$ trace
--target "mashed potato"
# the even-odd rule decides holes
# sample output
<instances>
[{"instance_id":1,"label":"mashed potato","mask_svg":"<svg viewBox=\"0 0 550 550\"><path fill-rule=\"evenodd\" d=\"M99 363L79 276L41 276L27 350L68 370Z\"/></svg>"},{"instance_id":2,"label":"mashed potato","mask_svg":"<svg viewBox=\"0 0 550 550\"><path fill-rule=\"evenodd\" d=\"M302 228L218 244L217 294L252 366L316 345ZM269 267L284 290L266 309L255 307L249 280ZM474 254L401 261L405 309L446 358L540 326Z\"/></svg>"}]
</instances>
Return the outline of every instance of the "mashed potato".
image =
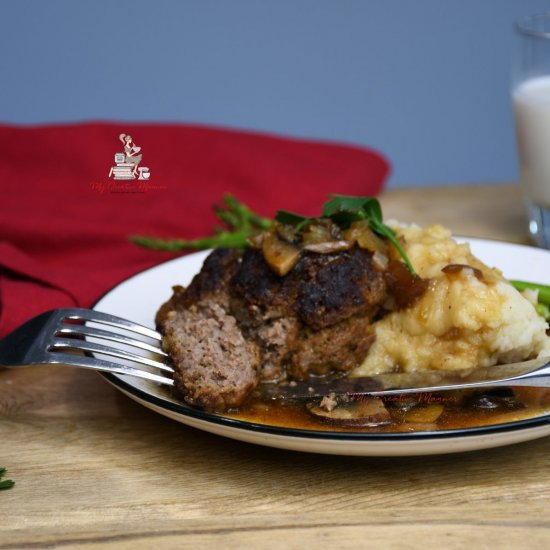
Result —
<instances>
[{"instance_id":1,"label":"mashed potato","mask_svg":"<svg viewBox=\"0 0 550 550\"><path fill-rule=\"evenodd\" d=\"M471 369L476 367L518 361L542 355L550 355L550 339L546 334L547 324L536 312L532 304L508 283L498 270L487 266L473 256L468 244L459 244L451 238L451 232L439 225L422 228L418 226L402 226L394 224L393 229L406 240L406 252L420 277L431 279L429 287L417 303L407 309L389 314L375 325L376 339L362 365L353 371L352 377L393 371L406 372L431 369L440 370ZM445 271L441 270L450 264L456 266Z\"/></svg>"}]
</instances>

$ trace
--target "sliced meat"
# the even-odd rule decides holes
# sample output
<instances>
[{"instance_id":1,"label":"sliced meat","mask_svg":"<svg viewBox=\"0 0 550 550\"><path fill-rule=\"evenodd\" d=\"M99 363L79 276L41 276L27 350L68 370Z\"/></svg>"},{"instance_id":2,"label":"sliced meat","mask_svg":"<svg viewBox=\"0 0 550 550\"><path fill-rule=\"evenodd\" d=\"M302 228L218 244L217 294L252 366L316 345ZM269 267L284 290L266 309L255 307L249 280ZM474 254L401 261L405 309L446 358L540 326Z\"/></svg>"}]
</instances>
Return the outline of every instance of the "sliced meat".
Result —
<instances>
[{"instance_id":1,"label":"sliced meat","mask_svg":"<svg viewBox=\"0 0 550 550\"><path fill-rule=\"evenodd\" d=\"M310 374L325 375L335 372L347 372L358 366L366 357L369 349L375 339L371 324L371 317L367 315L353 317L331 326L317 331L310 328L304 328L288 347L288 358L286 364L286 373L290 378L304 380L308 378Z\"/></svg>"},{"instance_id":2,"label":"sliced meat","mask_svg":"<svg viewBox=\"0 0 550 550\"><path fill-rule=\"evenodd\" d=\"M186 309L172 310L166 314L163 323L163 344L177 369L174 377L176 389L189 404L209 410L224 410L240 406L258 383L259 352L255 343L245 340L234 318L226 313L220 305L210 300L205 300L190 306Z\"/></svg>"},{"instance_id":3,"label":"sliced meat","mask_svg":"<svg viewBox=\"0 0 550 550\"><path fill-rule=\"evenodd\" d=\"M288 372L285 367L293 343L300 332L301 327L299 322L296 318L288 317L282 317L274 320L266 320L266 322L258 326L256 330L249 333L249 338L257 344L261 354L261 360L259 372L260 380L273 382L283 380L288 376Z\"/></svg>"}]
</instances>

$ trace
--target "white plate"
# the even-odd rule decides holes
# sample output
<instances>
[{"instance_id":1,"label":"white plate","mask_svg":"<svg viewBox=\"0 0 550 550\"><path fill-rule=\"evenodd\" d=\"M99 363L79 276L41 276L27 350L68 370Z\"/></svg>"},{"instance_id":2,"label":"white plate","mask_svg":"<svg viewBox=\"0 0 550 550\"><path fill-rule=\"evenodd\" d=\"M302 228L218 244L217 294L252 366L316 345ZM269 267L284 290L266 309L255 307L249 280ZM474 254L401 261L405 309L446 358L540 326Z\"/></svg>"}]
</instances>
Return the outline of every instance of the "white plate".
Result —
<instances>
[{"instance_id":1,"label":"white plate","mask_svg":"<svg viewBox=\"0 0 550 550\"><path fill-rule=\"evenodd\" d=\"M104 375L112 384L131 398L154 411L187 425L219 435L251 443L300 451L340 455L385 456L425 455L468 451L507 445L550 435L550 414L515 422L448 431L405 433L359 433L298 430L247 422L192 409L171 396L167 389L149 382L117 375ZM176 259L147 270L119 284L98 301L94 309L121 316L151 327L158 307L171 296L171 287L176 284L187 285L194 274L199 271L207 252L200 252ZM477 239L462 239L470 242L473 253L489 265L499 267L507 278L550 284L550 252L525 246Z\"/></svg>"}]
</instances>

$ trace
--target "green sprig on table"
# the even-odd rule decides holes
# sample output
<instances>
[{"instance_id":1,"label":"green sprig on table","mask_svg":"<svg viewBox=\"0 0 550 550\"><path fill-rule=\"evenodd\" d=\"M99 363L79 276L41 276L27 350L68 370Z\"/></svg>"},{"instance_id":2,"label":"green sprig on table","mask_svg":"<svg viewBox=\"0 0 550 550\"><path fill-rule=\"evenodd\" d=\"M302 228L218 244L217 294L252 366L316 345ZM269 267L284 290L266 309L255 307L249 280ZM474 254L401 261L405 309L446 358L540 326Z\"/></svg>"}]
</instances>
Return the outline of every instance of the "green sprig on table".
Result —
<instances>
[{"instance_id":1,"label":"green sprig on table","mask_svg":"<svg viewBox=\"0 0 550 550\"><path fill-rule=\"evenodd\" d=\"M5 474L7 472L6 468L2 467L0 467L0 490L8 489L12 488L15 484L15 482L11 480L2 480L2 478Z\"/></svg>"}]
</instances>

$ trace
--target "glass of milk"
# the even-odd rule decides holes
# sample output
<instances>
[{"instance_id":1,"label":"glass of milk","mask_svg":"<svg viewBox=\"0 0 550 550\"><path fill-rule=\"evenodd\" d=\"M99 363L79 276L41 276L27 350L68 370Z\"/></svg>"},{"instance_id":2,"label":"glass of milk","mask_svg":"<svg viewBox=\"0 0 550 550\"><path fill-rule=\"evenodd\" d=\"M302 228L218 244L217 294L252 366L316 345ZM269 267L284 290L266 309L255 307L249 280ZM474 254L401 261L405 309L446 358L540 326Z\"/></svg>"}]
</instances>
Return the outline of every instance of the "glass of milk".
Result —
<instances>
[{"instance_id":1,"label":"glass of milk","mask_svg":"<svg viewBox=\"0 0 550 550\"><path fill-rule=\"evenodd\" d=\"M518 22L519 46L513 77L513 98L520 166L521 185L526 203L530 235L538 246L550 248L550 13L526 17Z\"/></svg>"}]
</instances>

